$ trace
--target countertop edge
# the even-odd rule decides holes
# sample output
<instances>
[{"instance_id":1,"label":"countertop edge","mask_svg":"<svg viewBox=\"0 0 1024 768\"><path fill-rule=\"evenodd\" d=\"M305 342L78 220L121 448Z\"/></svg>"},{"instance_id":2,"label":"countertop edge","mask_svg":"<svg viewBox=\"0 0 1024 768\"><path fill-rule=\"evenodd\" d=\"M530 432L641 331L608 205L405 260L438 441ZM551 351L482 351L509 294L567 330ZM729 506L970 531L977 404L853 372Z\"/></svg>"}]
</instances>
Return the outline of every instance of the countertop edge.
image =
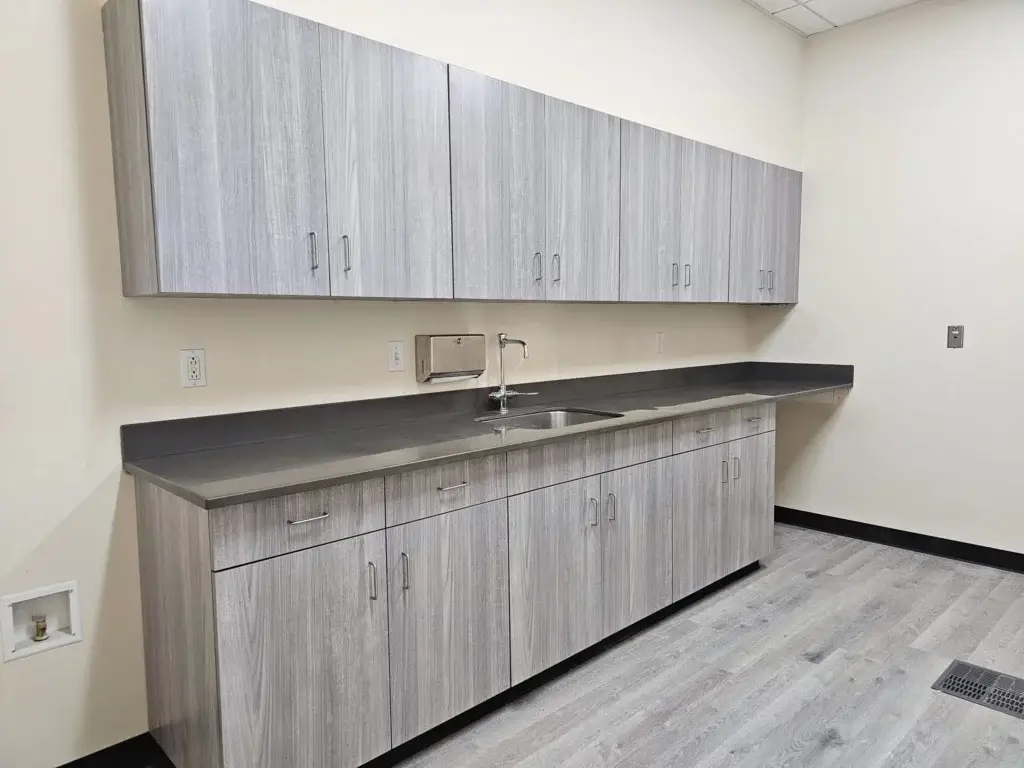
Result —
<instances>
[{"instance_id":1,"label":"countertop edge","mask_svg":"<svg viewBox=\"0 0 1024 768\"><path fill-rule=\"evenodd\" d=\"M760 397L747 404L712 405L683 412L652 411L649 418L634 419L625 424L612 420L580 425L569 430L559 430L556 435L539 431L535 439L521 442L514 445L474 449L356 472L315 479L306 482L259 489L244 493L207 497L162 476L153 473L131 462L123 462L122 467L125 472L155 485L205 510L213 510L380 477L423 469L456 460L468 460L542 446L591 435L688 418L704 414L806 397L853 388L853 383L843 383L802 390L790 393Z\"/></svg>"}]
</instances>

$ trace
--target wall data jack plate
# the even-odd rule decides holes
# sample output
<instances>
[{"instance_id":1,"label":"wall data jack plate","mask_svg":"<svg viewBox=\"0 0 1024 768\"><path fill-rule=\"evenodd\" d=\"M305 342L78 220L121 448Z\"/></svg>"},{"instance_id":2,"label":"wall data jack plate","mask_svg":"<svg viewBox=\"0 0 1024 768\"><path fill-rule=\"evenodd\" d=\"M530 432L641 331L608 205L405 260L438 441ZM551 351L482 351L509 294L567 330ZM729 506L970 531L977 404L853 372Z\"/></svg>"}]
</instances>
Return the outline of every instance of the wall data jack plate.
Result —
<instances>
[{"instance_id":1,"label":"wall data jack plate","mask_svg":"<svg viewBox=\"0 0 1024 768\"><path fill-rule=\"evenodd\" d=\"M964 326L960 325L951 325L947 327L947 348L954 349L964 348Z\"/></svg>"}]
</instances>

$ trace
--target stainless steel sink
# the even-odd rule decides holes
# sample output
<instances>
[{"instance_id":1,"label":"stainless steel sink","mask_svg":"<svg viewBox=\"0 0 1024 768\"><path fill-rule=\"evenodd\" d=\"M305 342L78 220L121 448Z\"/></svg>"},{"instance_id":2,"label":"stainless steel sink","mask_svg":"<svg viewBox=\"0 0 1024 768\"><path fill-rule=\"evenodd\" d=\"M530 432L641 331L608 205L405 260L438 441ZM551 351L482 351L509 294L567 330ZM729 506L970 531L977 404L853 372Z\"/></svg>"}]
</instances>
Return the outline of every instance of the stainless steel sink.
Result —
<instances>
[{"instance_id":1,"label":"stainless steel sink","mask_svg":"<svg viewBox=\"0 0 1024 768\"><path fill-rule=\"evenodd\" d=\"M547 430L564 428L581 424L617 418L621 418L622 414L576 409L554 409L537 412L482 418L478 420L494 426L513 429Z\"/></svg>"}]
</instances>

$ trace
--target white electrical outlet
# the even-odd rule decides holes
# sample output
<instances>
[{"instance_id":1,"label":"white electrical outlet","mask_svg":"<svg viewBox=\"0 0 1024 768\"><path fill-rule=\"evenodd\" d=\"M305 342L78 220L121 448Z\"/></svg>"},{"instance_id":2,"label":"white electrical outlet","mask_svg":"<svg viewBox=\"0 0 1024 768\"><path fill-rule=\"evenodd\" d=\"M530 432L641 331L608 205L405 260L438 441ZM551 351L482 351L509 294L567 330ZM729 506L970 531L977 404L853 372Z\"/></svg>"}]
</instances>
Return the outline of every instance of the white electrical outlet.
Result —
<instances>
[{"instance_id":1,"label":"white electrical outlet","mask_svg":"<svg viewBox=\"0 0 1024 768\"><path fill-rule=\"evenodd\" d=\"M392 341L388 343L388 368L389 372L402 372L406 370L405 361L405 344L401 341Z\"/></svg>"},{"instance_id":2,"label":"white electrical outlet","mask_svg":"<svg viewBox=\"0 0 1024 768\"><path fill-rule=\"evenodd\" d=\"M656 353L659 355L663 355L665 352L665 333L661 331L656 332Z\"/></svg>"},{"instance_id":3,"label":"white electrical outlet","mask_svg":"<svg viewBox=\"0 0 1024 768\"><path fill-rule=\"evenodd\" d=\"M206 370L205 349L189 349L180 351L180 366L181 386L185 388L205 387L207 383Z\"/></svg>"}]
</instances>

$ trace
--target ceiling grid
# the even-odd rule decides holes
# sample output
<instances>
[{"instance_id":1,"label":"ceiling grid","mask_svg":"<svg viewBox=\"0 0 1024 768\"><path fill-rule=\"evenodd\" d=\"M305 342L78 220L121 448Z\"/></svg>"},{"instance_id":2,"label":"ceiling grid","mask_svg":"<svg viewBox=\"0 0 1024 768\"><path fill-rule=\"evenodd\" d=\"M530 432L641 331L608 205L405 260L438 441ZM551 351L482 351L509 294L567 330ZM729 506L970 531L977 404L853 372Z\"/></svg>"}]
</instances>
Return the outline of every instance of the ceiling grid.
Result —
<instances>
[{"instance_id":1,"label":"ceiling grid","mask_svg":"<svg viewBox=\"0 0 1024 768\"><path fill-rule=\"evenodd\" d=\"M915 4L924 0L744 0L749 4L761 10L781 23L802 35L808 36L833 29L837 27L856 22L894 10Z\"/></svg>"}]
</instances>

